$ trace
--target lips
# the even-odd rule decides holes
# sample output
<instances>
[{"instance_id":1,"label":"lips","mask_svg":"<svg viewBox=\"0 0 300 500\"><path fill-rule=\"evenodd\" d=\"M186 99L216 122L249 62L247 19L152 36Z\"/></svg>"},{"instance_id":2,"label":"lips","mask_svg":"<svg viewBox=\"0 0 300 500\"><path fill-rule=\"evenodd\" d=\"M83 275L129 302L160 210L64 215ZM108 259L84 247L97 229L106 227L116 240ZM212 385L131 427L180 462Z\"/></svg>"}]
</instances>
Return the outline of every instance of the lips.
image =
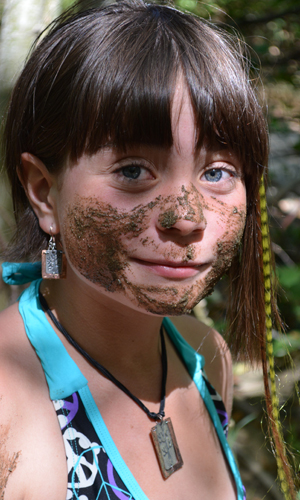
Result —
<instances>
[{"instance_id":1,"label":"lips","mask_svg":"<svg viewBox=\"0 0 300 500\"><path fill-rule=\"evenodd\" d=\"M184 267L200 267L204 264L194 262L192 261L183 261L177 262L173 261L161 260L147 260L134 258L133 260L137 262L140 262L146 265L156 265L160 266L177 268Z\"/></svg>"},{"instance_id":2,"label":"lips","mask_svg":"<svg viewBox=\"0 0 300 500\"><path fill-rule=\"evenodd\" d=\"M195 263L190 261L186 262L178 262L162 260L155 260L151 261L139 259L134 258L133 261L142 267L146 268L156 274L166 278L183 279L195 276L201 271L205 270L208 266L208 264Z\"/></svg>"}]
</instances>

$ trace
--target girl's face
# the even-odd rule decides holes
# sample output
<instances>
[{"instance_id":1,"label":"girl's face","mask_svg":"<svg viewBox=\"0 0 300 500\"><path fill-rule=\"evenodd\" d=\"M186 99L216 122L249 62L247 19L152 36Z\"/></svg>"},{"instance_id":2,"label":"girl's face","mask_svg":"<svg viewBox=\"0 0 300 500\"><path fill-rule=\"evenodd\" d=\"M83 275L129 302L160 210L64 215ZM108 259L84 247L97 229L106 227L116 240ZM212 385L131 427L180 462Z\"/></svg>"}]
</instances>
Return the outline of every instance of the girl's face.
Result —
<instances>
[{"instance_id":1,"label":"girl's face","mask_svg":"<svg viewBox=\"0 0 300 500\"><path fill-rule=\"evenodd\" d=\"M62 241L67 257L71 273L101 294L147 312L162 315L178 315L189 311L204 297L211 292L215 283L228 268L242 238L246 213L246 192L242 177L242 167L234 156L224 149L211 151L203 147L199 152L195 152L196 132L192 107L183 86L178 87L175 94L172 114L174 145L169 149L143 145L128 148L126 152L119 151L109 144L92 157L84 156L74 165L67 168L63 175L61 188L57 193L57 212Z\"/></svg>"}]
</instances>

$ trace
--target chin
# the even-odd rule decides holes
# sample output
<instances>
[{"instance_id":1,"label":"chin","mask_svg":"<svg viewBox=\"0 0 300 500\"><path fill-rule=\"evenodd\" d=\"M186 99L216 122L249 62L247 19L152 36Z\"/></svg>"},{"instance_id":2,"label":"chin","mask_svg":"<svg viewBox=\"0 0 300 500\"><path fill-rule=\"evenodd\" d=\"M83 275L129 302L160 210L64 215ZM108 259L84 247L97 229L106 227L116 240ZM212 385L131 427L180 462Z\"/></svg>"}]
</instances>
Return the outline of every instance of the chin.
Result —
<instances>
[{"instance_id":1,"label":"chin","mask_svg":"<svg viewBox=\"0 0 300 500\"><path fill-rule=\"evenodd\" d=\"M148 313L160 316L179 316L190 313L193 309L201 300L212 292L214 287L215 283L207 282L206 278L202 278L195 283L188 285L178 284L174 284L166 286L142 286L129 283L127 285L128 295L134 304Z\"/></svg>"}]
</instances>

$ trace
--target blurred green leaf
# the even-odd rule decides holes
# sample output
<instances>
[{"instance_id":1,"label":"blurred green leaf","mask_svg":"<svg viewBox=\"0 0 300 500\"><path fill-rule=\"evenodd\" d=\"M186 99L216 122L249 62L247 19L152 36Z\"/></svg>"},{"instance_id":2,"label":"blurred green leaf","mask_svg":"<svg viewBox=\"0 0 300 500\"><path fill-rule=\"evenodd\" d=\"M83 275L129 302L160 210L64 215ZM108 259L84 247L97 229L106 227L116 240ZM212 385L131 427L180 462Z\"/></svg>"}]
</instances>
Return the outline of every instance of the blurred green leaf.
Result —
<instances>
[{"instance_id":1,"label":"blurred green leaf","mask_svg":"<svg viewBox=\"0 0 300 500\"><path fill-rule=\"evenodd\" d=\"M287 291L291 291L293 293L299 293L298 298L300 301L300 266L286 267L277 267L277 272L279 281L282 287L284 287Z\"/></svg>"},{"instance_id":2,"label":"blurred green leaf","mask_svg":"<svg viewBox=\"0 0 300 500\"><path fill-rule=\"evenodd\" d=\"M231 447L233 446L236 440L241 429L248 425L250 423L258 417L258 413L256 412L250 413L252 414L247 415L238 422L235 424L233 428L229 428L228 438L227 439L230 446Z\"/></svg>"},{"instance_id":3,"label":"blurred green leaf","mask_svg":"<svg viewBox=\"0 0 300 500\"><path fill-rule=\"evenodd\" d=\"M280 334L275 338L273 342L274 356L277 357L283 357L292 352L296 351L300 351L300 331L293 331L288 334Z\"/></svg>"}]
</instances>

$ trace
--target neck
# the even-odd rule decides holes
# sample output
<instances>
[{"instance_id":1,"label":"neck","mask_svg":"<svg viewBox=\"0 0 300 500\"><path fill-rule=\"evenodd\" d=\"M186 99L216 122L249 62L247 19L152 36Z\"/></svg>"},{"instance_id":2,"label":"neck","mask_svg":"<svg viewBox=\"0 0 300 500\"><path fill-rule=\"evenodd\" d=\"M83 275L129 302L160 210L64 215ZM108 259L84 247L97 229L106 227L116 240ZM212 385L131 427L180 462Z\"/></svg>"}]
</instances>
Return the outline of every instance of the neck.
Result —
<instances>
[{"instance_id":1,"label":"neck","mask_svg":"<svg viewBox=\"0 0 300 500\"><path fill-rule=\"evenodd\" d=\"M75 341L97 361L119 378L124 380L124 375L130 373L132 378L152 373L161 363L160 340L159 333L162 319L131 308L107 296L96 291L82 283L75 285L71 276L66 280L43 282L41 290L47 301L50 308L60 322Z\"/></svg>"}]
</instances>

